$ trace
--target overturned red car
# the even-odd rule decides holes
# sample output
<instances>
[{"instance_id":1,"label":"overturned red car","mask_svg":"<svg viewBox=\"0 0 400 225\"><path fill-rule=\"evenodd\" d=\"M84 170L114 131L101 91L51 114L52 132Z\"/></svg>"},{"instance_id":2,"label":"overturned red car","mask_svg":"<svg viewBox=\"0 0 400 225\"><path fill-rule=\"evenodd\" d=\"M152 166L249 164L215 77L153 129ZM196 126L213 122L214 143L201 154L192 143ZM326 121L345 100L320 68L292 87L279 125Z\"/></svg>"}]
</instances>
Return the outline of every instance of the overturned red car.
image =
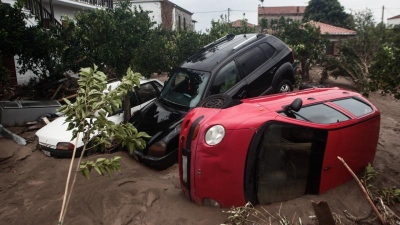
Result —
<instances>
[{"instance_id":1,"label":"overturned red car","mask_svg":"<svg viewBox=\"0 0 400 225\"><path fill-rule=\"evenodd\" d=\"M250 201L254 204L265 204L292 199L308 194L320 194L351 179L351 175L336 157L341 156L356 173L361 172L374 158L378 141L380 125L380 112L374 105L357 93L337 88L315 88L306 90L247 99L236 102L223 95L211 96L200 103L201 107L193 109L185 118L182 124L179 140L179 169L181 186L185 194L193 201L201 205L208 205L220 207L240 206Z\"/></svg>"}]
</instances>

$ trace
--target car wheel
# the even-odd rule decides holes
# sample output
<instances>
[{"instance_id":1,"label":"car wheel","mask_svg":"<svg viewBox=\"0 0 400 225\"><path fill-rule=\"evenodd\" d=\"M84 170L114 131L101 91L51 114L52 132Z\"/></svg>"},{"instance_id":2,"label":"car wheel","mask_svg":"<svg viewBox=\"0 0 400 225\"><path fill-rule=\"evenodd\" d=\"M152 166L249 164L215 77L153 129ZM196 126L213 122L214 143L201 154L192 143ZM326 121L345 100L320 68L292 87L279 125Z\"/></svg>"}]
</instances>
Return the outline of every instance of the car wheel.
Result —
<instances>
[{"instance_id":1,"label":"car wheel","mask_svg":"<svg viewBox=\"0 0 400 225\"><path fill-rule=\"evenodd\" d=\"M217 95L212 95L202 100L198 105L198 107L211 108L219 108L221 109L228 108L234 105L235 104L233 100L230 96L222 94L215 94Z\"/></svg>"},{"instance_id":2,"label":"car wheel","mask_svg":"<svg viewBox=\"0 0 400 225\"><path fill-rule=\"evenodd\" d=\"M293 86L291 82L289 80L285 79L281 81L277 87L277 93L281 93L294 91L293 90Z\"/></svg>"}]
</instances>

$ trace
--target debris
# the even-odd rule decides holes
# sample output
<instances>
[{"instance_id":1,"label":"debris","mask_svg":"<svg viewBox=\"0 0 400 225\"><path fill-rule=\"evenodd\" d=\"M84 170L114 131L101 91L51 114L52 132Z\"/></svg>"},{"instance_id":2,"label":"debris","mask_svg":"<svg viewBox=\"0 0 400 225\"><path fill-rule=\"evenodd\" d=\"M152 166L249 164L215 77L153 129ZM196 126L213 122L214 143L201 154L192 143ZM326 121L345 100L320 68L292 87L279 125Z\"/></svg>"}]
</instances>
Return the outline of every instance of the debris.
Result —
<instances>
[{"instance_id":1,"label":"debris","mask_svg":"<svg viewBox=\"0 0 400 225\"><path fill-rule=\"evenodd\" d=\"M46 117L45 117L41 118L41 119L46 125L50 123L49 119Z\"/></svg>"},{"instance_id":2,"label":"debris","mask_svg":"<svg viewBox=\"0 0 400 225\"><path fill-rule=\"evenodd\" d=\"M4 137L8 139L11 139L18 144L23 146L27 144L26 140L18 135L3 127L4 126L0 124L0 137Z\"/></svg>"},{"instance_id":3,"label":"debris","mask_svg":"<svg viewBox=\"0 0 400 225\"><path fill-rule=\"evenodd\" d=\"M319 224L330 225L335 225L335 222L331 211L327 202L322 201L318 203L311 201L312 203L313 208Z\"/></svg>"},{"instance_id":4,"label":"debris","mask_svg":"<svg viewBox=\"0 0 400 225\"><path fill-rule=\"evenodd\" d=\"M379 220L383 225L387 224L378 210L372 201L367 191L358 178L344 160L344 159L338 156L337 157L342 163L352 176L358 184L362 190L368 202L377 216Z\"/></svg>"}]
</instances>

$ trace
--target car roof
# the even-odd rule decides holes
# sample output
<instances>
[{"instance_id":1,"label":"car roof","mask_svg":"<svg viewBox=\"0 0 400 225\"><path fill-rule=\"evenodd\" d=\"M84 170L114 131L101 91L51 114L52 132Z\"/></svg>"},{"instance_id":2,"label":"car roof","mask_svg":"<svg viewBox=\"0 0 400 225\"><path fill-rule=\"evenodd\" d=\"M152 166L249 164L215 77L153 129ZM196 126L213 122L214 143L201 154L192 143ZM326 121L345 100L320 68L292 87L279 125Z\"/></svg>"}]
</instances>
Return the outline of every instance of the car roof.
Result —
<instances>
[{"instance_id":1,"label":"car roof","mask_svg":"<svg viewBox=\"0 0 400 225\"><path fill-rule=\"evenodd\" d=\"M283 110L283 107L290 105L294 100L298 98L302 99L302 106L328 101L336 99L354 97L360 97L362 96L358 93L334 87L335 88L313 88L307 89L300 91L295 92L281 93L272 95L256 97L256 98L243 99L241 103L248 104L253 104L260 105L266 108L271 111L278 111Z\"/></svg>"},{"instance_id":2,"label":"car roof","mask_svg":"<svg viewBox=\"0 0 400 225\"><path fill-rule=\"evenodd\" d=\"M218 64L229 56L251 43L256 42L266 37L272 37L271 35L265 34L242 34L240 35L228 35L204 47L196 53L188 58L186 61L181 64L181 67L184 68L205 71L210 71Z\"/></svg>"}]
</instances>

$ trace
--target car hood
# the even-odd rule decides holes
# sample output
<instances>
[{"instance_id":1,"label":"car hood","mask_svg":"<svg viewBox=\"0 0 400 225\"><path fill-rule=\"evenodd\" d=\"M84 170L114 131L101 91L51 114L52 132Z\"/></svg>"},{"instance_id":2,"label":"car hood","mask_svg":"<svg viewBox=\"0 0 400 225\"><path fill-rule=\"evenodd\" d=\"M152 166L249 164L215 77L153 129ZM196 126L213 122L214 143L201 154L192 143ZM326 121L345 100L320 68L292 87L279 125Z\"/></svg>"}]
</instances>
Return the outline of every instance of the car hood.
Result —
<instances>
[{"instance_id":1,"label":"car hood","mask_svg":"<svg viewBox=\"0 0 400 225\"><path fill-rule=\"evenodd\" d=\"M170 133L171 130L175 130L175 128L180 127L181 122L187 113L183 111L179 111L169 107L162 103L160 99L156 99L155 101L149 104L145 107L138 113L132 117L131 122L136 127L138 131L146 132L148 134L152 137L148 143L149 144L161 139Z\"/></svg>"},{"instance_id":2,"label":"car hood","mask_svg":"<svg viewBox=\"0 0 400 225\"><path fill-rule=\"evenodd\" d=\"M65 123L66 119L67 118L63 116L56 119L50 123L40 129L36 132L36 136L37 136L39 140L39 144L45 146L52 148L56 148L57 143L62 142L69 142L75 145L75 140L77 139L72 140L72 132L71 130L67 131L68 125L68 123ZM81 138L78 142L77 147L79 147L83 145Z\"/></svg>"}]
</instances>

